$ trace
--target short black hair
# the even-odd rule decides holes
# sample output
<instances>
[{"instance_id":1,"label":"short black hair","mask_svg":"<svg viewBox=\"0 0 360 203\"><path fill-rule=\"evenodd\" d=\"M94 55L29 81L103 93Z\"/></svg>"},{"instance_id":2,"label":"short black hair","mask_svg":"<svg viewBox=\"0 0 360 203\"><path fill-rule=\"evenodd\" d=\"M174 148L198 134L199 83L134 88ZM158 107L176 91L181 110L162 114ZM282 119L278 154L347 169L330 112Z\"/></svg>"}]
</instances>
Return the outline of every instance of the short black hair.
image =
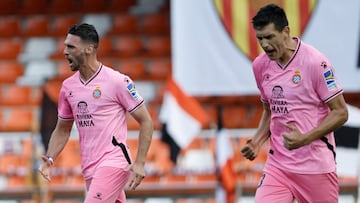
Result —
<instances>
[{"instance_id":1,"label":"short black hair","mask_svg":"<svg viewBox=\"0 0 360 203\"><path fill-rule=\"evenodd\" d=\"M284 27L288 26L288 20L285 12L282 8L275 4L269 4L259 9L257 13L252 19L253 27L256 29L260 29L267 25L271 23L274 23L276 30L281 31L285 28Z\"/></svg>"},{"instance_id":2,"label":"short black hair","mask_svg":"<svg viewBox=\"0 0 360 203\"><path fill-rule=\"evenodd\" d=\"M83 24L76 24L70 27L68 31L69 34L75 35L80 37L81 39L82 40L86 42L93 43L95 48L98 48L99 40L99 36L94 26L86 23L81 23Z\"/></svg>"}]
</instances>

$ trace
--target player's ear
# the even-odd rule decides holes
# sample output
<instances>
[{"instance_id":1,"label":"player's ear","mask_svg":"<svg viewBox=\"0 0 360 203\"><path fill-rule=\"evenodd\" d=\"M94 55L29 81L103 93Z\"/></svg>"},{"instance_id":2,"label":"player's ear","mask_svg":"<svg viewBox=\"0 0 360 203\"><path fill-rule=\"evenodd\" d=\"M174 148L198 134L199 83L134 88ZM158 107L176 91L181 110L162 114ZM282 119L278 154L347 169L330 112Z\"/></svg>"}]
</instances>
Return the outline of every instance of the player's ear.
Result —
<instances>
[{"instance_id":1,"label":"player's ear","mask_svg":"<svg viewBox=\"0 0 360 203\"><path fill-rule=\"evenodd\" d=\"M88 45L85 50L86 55L87 54L91 54L93 51L94 53L94 50L95 48L93 44L88 44Z\"/></svg>"},{"instance_id":2,"label":"player's ear","mask_svg":"<svg viewBox=\"0 0 360 203\"><path fill-rule=\"evenodd\" d=\"M283 29L283 32L287 34L288 35L290 35L290 27L289 26L285 26Z\"/></svg>"}]
</instances>

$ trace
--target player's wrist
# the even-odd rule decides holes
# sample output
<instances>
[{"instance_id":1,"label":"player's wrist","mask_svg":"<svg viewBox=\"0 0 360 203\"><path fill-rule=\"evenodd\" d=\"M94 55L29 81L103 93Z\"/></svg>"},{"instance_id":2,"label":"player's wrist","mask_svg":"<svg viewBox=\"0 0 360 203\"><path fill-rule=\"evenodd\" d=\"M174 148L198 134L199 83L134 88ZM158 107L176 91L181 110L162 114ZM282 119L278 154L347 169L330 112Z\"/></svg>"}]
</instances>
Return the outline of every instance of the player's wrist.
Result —
<instances>
[{"instance_id":1,"label":"player's wrist","mask_svg":"<svg viewBox=\"0 0 360 203\"><path fill-rule=\"evenodd\" d=\"M47 155L45 155L46 159L47 159L51 166L54 165L54 160L51 156Z\"/></svg>"}]
</instances>

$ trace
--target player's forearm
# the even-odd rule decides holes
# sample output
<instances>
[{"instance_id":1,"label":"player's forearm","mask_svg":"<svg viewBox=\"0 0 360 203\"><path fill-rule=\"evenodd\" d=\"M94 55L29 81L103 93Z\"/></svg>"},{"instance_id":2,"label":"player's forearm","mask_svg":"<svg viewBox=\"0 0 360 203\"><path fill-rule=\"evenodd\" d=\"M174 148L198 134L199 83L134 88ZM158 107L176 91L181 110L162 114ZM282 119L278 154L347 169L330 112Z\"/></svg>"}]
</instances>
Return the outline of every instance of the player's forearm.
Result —
<instances>
[{"instance_id":1,"label":"player's forearm","mask_svg":"<svg viewBox=\"0 0 360 203\"><path fill-rule=\"evenodd\" d=\"M255 134L252 139L253 143L258 144L256 145L260 146L266 142L270 135L270 124L271 114L270 110L267 105L268 104L263 104L264 106L264 110L258 126L258 128Z\"/></svg>"},{"instance_id":2,"label":"player's forearm","mask_svg":"<svg viewBox=\"0 0 360 203\"><path fill-rule=\"evenodd\" d=\"M147 154L151 143L153 131L153 124L151 120L149 120L142 123L141 122L139 133L139 142L137 154L135 162L144 163L146 159Z\"/></svg>"},{"instance_id":3,"label":"player's forearm","mask_svg":"<svg viewBox=\"0 0 360 203\"><path fill-rule=\"evenodd\" d=\"M46 155L51 157L55 160L58 156L65 146L69 138L70 134L71 133L63 133L55 131L54 131L51 136L46 154Z\"/></svg>"}]
</instances>

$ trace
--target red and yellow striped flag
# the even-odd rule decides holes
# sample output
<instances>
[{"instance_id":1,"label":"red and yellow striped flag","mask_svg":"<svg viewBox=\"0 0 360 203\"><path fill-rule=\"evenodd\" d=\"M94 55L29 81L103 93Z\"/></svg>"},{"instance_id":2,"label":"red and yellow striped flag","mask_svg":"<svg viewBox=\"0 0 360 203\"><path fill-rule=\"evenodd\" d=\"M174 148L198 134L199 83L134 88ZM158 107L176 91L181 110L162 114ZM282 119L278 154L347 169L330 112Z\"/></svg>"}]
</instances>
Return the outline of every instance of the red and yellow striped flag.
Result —
<instances>
[{"instance_id":1,"label":"red and yellow striped flag","mask_svg":"<svg viewBox=\"0 0 360 203\"><path fill-rule=\"evenodd\" d=\"M240 50L251 60L255 59L262 51L261 47L258 45L254 30L252 27L252 18L260 8L269 3L274 3L285 9L291 30L291 35L300 37L304 32L316 5L317 0L213 0L215 6L219 16L226 30L233 41Z\"/></svg>"}]
</instances>

